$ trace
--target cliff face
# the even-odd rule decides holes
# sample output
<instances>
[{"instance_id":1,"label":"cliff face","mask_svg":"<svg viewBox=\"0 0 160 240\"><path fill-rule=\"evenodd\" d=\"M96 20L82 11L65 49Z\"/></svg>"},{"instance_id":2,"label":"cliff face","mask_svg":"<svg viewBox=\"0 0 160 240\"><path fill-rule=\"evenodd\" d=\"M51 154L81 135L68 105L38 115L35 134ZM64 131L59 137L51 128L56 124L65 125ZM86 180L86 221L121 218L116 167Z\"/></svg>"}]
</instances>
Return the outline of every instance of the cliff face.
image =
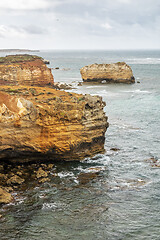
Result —
<instances>
[{"instance_id":1,"label":"cliff face","mask_svg":"<svg viewBox=\"0 0 160 240\"><path fill-rule=\"evenodd\" d=\"M105 79L107 83L134 83L135 81L131 67L126 64L127 63L121 62L117 62L119 63L107 64L94 64L81 68L80 71L83 81L86 82L94 81L101 82Z\"/></svg>"},{"instance_id":2,"label":"cliff face","mask_svg":"<svg viewBox=\"0 0 160 240\"><path fill-rule=\"evenodd\" d=\"M53 76L51 72L51 69L49 69L40 57L29 55L12 55L1 58L0 59L0 85L25 85L38 86L53 85L53 80L54 82Z\"/></svg>"},{"instance_id":3,"label":"cliff face","mask_svg":"<svg viewBox=\"0 0 160 240\"><path fill-rule=\"evenodd\" d=\"M108 126L107 119L104 113L103 108L105 105L101 97L95 96L74 94L55 90L50 88L46 88L23 86L12 87L6 86L0 86L0 159L8 159L16 161L28 161L38 157L39 158L63 160L79 160L97 153L104 151L104 138L105 132Z\"/></svg>"}]
</instances>

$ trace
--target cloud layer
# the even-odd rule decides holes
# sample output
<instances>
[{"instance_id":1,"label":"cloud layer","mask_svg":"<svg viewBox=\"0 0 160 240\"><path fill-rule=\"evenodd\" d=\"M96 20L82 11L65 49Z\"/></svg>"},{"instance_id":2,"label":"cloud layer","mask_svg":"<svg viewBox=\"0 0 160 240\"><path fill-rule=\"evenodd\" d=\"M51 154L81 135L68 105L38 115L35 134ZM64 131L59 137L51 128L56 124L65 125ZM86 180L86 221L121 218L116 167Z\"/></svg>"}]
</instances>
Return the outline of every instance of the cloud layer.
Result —
<instances>
[{"instance_id":1,"label":"cloud layer","mask_svg":"<svg viewBox=\"0 0 160 240\"><path fill-rule=\"evenodd\" d=\"M127 48L131 49L148 48L160 48L160 4L159 0L102 0L100 1L94 0L28 0L6 0L0 2L0 34L1 48L28 48L51 49L123 49Z\"/></svg>"}]
</instances>

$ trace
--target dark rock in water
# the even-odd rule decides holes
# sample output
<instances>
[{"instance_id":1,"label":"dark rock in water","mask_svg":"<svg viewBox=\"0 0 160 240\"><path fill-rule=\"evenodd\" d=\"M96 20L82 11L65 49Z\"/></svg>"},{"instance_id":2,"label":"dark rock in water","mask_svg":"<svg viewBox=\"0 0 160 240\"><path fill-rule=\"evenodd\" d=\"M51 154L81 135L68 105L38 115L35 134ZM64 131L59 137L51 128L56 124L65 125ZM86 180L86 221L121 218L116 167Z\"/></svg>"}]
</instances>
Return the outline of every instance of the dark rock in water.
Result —
<instances>
[{"instance_id":1,"label":"dark rock in water","mask_svg":"<svg viewBox=\"0 0 160 240\"><path fill-rule=\"evenodd\" d=\"M115 147L111 148L110 150L115 151L119 151L121 149L117 148L113 148Z\"/></svg>"},{"instance_id":2,"label":"dark rock in water","mask_svg":"<svg viewBox=\"0 0 160 240\"><path fill-rule=\"evenodd\" d=\"M59 67L56 67L53 69L58 70L59 70Z\"/></svg>"},{"instance_id":3,"label":"dark rock in water","mask_svg":"<svg viewBox=\"0 0 160 240\"><path fill-rule=\"evenodd\" d=\"M96 178L97 178L98 174L97 172L90 172L86 173L80 173L78 177L79 183L82 184L86 184L90 182L92 180Z\"/></svg>"},{"instance_id":4,"label":"dark rock in water","mask_svg":"<svg viewBox=\"0 0 160 240\"><path fill-rule=\"evenodd\" d=\"M81 68L80 71L82 78L84 82L104 82L105 79L106 83L135 83L135 79L133 75L131 67L124 62L116 62L118 63L106 64L97 64L97 63Z\"/></svg>"},{"instance_id":5,"label":"dark rock in water","mask_svg":"<svg viewBox=\"0 0 160 240\"><path fill-rule=\"evenodd\" d=\"M140 83L140 81L137 81L137 83Z\"/></svg>"},{"instance_id":6,"label":"dark rock in water","mask_svg":"<svg viewBox=\"0 0 160 240\"><path fill-rule=\"evenodd\" d=\"M43 59L43 62L46 64L50 64L49 60Z\"/></svg>"}]
</instances>

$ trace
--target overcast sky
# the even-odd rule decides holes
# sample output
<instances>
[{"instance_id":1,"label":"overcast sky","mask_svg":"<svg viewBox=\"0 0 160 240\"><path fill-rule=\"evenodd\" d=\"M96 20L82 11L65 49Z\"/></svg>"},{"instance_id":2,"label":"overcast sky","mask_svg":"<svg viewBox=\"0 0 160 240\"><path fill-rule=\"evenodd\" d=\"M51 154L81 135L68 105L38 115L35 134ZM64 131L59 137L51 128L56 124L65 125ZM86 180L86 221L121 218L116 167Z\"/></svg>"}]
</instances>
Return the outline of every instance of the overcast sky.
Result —
<instances>
[{"instance_id":1,"label":"overcast sky","mask_svg":"<svg viewBox=\"0 0 160 240\"><path fill-rule=\"evenodd\" d=\"M160 0L4 0L0 0L0 48L18 48L41 49L156 49L160 49Z\"/></svg>"}]
</instances>

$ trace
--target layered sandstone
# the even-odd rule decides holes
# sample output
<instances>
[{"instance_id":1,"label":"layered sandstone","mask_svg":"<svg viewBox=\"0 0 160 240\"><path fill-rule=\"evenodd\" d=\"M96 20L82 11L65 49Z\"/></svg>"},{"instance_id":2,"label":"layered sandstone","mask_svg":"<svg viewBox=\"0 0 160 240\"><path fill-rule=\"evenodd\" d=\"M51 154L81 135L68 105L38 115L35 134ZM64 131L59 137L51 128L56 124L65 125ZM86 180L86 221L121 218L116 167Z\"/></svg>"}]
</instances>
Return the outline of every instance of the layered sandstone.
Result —
<instances>
[{"instance_id":1,"label":"layered sandstone","mask_svg":"<svg viewBox=\"0 0 160 240\"><path fill-rule=\"evenodd\" d=\"M35 158L48 160L46 159L58 160L79 160L97 153L104 151L104 145L105 133L108 126L107 119L103 110L105 104L100 96L81 95L57 90L49 88L22 86L1 86L0 89L0 160L29 161Z\"/></svg>"},{"instance_id":2,"label":"layered sandstone","mask_svg":"<svg viewBox=\"0 0 160 240\"><path fill-rule=\"evenodd\" d=\"M93 81L98 82L106 81L108 83L134 83L135 81L131 67L124 62L116 62L118 63L108 64L95 64L97 63L81 68L80 71L81 75L84 82L89 82Z\"/></svg>"},{"instance_id":3,"label":"layered sandstone","mask_svg":"<svg viewBox=\"0 0 160 240\"><path fill-rule=\"evenodd\" d=\"M53 76L50 69L47 67L42 58L35 56L29 55L25 54L27 55L9 55L5 57L1 57L0 60L0 85L21 85L40 86L53 85L54 79L53 81Z\"/></svg>"}]
</instances>

